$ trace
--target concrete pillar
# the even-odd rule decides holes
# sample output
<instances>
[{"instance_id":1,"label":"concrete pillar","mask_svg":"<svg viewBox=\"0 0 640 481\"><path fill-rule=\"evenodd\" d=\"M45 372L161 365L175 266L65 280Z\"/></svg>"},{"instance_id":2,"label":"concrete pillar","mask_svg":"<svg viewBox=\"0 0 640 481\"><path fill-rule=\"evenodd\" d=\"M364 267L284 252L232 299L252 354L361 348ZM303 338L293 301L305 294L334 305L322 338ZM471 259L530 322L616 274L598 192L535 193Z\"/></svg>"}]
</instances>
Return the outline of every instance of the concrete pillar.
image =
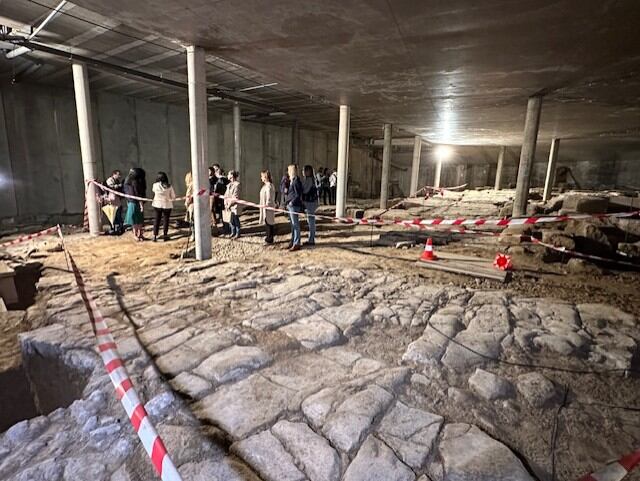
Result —
<instances>
[{"instance_id":1,"label":"concrete pillar","mask_svg":"<svg viewBox=\"0 0 640 481\"><path fill-rule=\"evenodd\" d=\"M90 234L97 235L102 233L101 209L96 196L96 187L92 184L85 184L89 180L96 180L98 174L95 153L95 143L90 94L89 90L88 71L86 64L73 62L72 67L78 124L82 163L86 194L86 201Z\"/></svg>"},{"instance_id":2,"label":"concrete pillar","mask_svg":"<svg viewBox=\"0 0 640 481\"><path fill-rule=\"evenodd\" d=\"M501 146L498 156L497 166L494 190L501 190L502 178L503 169L506 150L506 146Z\"/></svg>"},{"instance_id":3,"label":"concrete pillar","mask_svg":"<svg viewBox=\"0 0 640 481\"><path fill-rule=\"evenodd\" d=\"M208 195L194 195L202 189L209 190L208 182L207 125L207 102L205 58L204 50L200 47L192 46L187 46L188 90L189 106L191 165L193 180L194 202L195 259L204 260L212 257L209 203Z\"/></svg>"},{"instance_id":4,"label":"concrete pillar","mask_svg":"<svg viewBox=\"0 0 640 481\"><path fill-rule=\"evenodd\" d=\"M341 105L340 108L338 146L337 177L336 206L336 217L344 217L346 212L347 185L348 173L349 138L350 122L350 107L347 105Z\"/></svg>"},{"instance_id":5,"label":"concrete pillar","mask_svg":"<svg viewBox=\"0 0 640 481\"><path fill-rule=\"evenodd\" d=\"M441 159L437 159L436 164L434 179L434 186L435 188L439 188L441 183L442 167L443 160Z\"/></svg>"},{"instance_id":6,"label":"concrete pillar","mask_svg":"<svg viewBox=\"0 0 640 481\"><path fill-rule=\"evenodd\" d=\"M415 136L414 143L413 157L411 175L410 188L409 197L415 197L418 189L419 172L421 153L422 140L420 136Z\"/></svg>"},{"instance_id":7,"label":"concrete pillar","mask_svg":"<svg viewBox=\"0 0 640 481\"><path fill-rule=\"evenodd\" d=\"M560 139L554 138L551 145L548 164L544 188L543 197L543 201L549 200L555 181L556 164L557 162Z\"/></svg>"},{"instance_id":8,"label":"concrete pillar","mask_svg":"<svg viewBox=\"0 0 640 481\"><path fill-rule=\"evenodd\" d=\"M389 182L392 145L392 124L386 123L383 128L384 132L383 158L382 167L381 181L380 204L380 209L386 209L387 207L389 192Z\"/></svg>"},{"instance_id":9,"label":"concrete pillar","mask_svg":"<svg viewBox=\"0 0 640 481\"><path fill-rule=\"evenodd\" d=\"M240 173L241 167L241 112L240 107L238 102L234 102L233 107L233 134L234 146L233 150L234 156L234 169Z\"/></svg>"},{"instance_id":10,"label":"concrete pillar","mask_svg":"<svg viewBox=\"0 0 640 481\"><path fill-rule=\"evenodd\" d=\"M520 217L526 214L531 174L535 157L535 153L541 112L542 100L541 96L529 97L527 108L524 132L524 136L518 171L515 196L512 213L512 217Z\"/></svg>"}]
</instances>

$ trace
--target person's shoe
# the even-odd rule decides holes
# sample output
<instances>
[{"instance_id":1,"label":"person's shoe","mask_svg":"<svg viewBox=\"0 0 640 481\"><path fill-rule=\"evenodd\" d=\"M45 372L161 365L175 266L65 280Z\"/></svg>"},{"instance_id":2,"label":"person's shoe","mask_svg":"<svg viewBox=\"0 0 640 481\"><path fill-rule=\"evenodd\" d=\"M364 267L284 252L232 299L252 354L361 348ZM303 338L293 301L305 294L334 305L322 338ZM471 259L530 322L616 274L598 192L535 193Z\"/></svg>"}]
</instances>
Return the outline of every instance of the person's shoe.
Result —
<instances>
[{"instance_id":1,"label":"person's shoe","mask_svg":"<svg viewBox=\"0 0 640 481\"><path fill-rule=\"evenodd\" d=\"M301 246L299 245L294 245L288 250L291 252L297 251L301 249Z\"/></svg>"},{"instance_id":2,"label":"person's shoe","mask_svg":"<svg viewBox=\"0 0 640 481\"><path fill-rule=\"evenodd\" d=\"M157 236L154 235L153 238L153 242L157 242Z\"/></svg>"},{"instance_id":3,"label":"person's shoe","mask_svg":"<svg viewBox=\"0 0 640 481\"><path fill-rule=\"evenodd\" d=\"M288 247L287 245L287 249L291 249L293 246L293 242L289 242Z\"/></svg>"},{"instance_id":4,"label":"person's shoe","mask_svg":"<svg viewBox=\"0 0 640 481\"><path fill-rule=\"evenodd\" d=\"M315 245L315 241L308 241L304 244L309 246L313 246Z\"/></svg>"},{"instance_id":5,"label":"person's shoe","mask_svg":"<svg viewBox=\"0 0 640 481\"><path fill-rule=\"evenodd\" d=\"M165 242L169 241L169 237L168 235L164 235L163 238L163 242Z\"/></svg>"}]
</instances>

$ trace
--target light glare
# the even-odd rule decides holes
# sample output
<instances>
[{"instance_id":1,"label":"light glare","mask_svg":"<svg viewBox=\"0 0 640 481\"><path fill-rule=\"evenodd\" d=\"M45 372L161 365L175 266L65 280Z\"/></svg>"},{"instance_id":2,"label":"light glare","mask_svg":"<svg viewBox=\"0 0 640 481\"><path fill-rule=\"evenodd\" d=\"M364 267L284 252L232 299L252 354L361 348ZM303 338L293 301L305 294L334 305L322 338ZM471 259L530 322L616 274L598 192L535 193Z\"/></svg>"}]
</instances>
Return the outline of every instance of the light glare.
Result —
<instances>
[{"instance_id":1,"label":"light glare","mask_svg":"<svg viewBox=\"0 0 640 481\"><path fill-rule=\"evenodd\" d=\"M436 158L440 161L445 161L449 159L453 154L453 150L450 146L444 145L439 145L435 150L435 154Z\"/></svg>"}]
</instances>

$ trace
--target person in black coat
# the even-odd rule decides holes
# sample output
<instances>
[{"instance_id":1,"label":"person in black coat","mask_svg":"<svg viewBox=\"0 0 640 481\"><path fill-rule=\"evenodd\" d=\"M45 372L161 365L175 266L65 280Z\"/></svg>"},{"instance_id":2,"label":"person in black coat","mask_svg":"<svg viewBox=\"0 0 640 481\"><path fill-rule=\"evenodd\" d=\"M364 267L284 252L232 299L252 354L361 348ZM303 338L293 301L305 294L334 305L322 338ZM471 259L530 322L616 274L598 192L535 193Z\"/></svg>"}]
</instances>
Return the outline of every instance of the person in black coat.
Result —
<instances>
[{"instance_id":1,"label":"person in black coat","mask_svg":"<svg viewBox=\"0 0 640 481\"><path fill-rule=\"evenodd\" d=\"M299 219L299 215L303 209L303 185L298 175L297 166L293 164L288 166L288 174L290 178L290 183L285 200L285 204L290 216L292 237L289 246L289 251L298 251L301 247L301 233Z\"/></svg>"}]
</instances>

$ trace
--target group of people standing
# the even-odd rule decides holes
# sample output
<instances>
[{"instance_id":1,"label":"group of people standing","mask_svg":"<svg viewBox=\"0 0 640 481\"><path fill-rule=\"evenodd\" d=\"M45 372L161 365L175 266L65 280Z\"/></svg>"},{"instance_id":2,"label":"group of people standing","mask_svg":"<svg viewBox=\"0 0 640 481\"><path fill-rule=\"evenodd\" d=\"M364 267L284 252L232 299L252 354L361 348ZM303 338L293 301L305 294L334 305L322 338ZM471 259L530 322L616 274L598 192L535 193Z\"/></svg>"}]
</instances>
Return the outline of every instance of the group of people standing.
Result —
<instances>
[{"instance_id":1,"label":"group of people standing","mask_svg":"<svg viewBox=\"0 0 640 481\"><path fill-rule=\"evenodd\" d=\"M310 165L304 166L301 178L296 165L291 164L281 180L279 188L280 200L277 195L270 170L261 171L261 179L259 224L265 226L265 245L273 244L275 237L275 210L278 206L288 212L291 228L291 239L287 248L293 252L302 248L300 214L307 214L309 235L306 245L314 245L316 234L316 212L321 196L325 204L334 202L337 177L335 170L331 173L326 169L320 169L316 174ZM127 226L131 226L135 241L144 241L144 200L147 188L145 171L141 168L132 168L123 182L121 171L115 170L104 184L112 191L105 191L102 202L116 207L110 234L122 234ZM222 225L222 235L234 239L239 238L241 233L240 217L242 212L240 179L238 171L232 170L225 175L218 163L209 168L209 202L212 229L218 229L218 224ZM157 241L161 224L163 229L163 240L167 241L171 213L177 196L165 172L159 172L152 187L153 197L152 206L154 210L153 241ZM185 203L186 213L185 220L191 224L193 220L194 190L192 175L190 171L185 177L186 192ZM138 198L126 197L126 212L123 220L122 213L124 205L118 193Z\"/></svg>"},{"instance_id":2,"label":"group of people standing","mask_svg":"<svg viewBox=\"0 0 640 481\"><path fill-rule=\"evenodd\" d=\"M146 172L141 168L132 168L123 182L122 175L121 170L114 170L104 184L111 190L104 192L102 202L115 208L113 219L110 219L111 226L110 235L121 235L124 231L126 226L131 226L135 241L144 241L144 203L142 199L146 197L147 186L146 179ZM163 240L167 242L170 217L176 195L166 173L161 171L157 175L156 180L152 186L152 191L154 195L151 205L155 212L153 228L153 241L157 241L161 221L163 225ZM126 205L122 201L119 193L138 198L125 197ZM123 207L126 207L124 219L122 215Z\"/></svg>"}]
</instances>

